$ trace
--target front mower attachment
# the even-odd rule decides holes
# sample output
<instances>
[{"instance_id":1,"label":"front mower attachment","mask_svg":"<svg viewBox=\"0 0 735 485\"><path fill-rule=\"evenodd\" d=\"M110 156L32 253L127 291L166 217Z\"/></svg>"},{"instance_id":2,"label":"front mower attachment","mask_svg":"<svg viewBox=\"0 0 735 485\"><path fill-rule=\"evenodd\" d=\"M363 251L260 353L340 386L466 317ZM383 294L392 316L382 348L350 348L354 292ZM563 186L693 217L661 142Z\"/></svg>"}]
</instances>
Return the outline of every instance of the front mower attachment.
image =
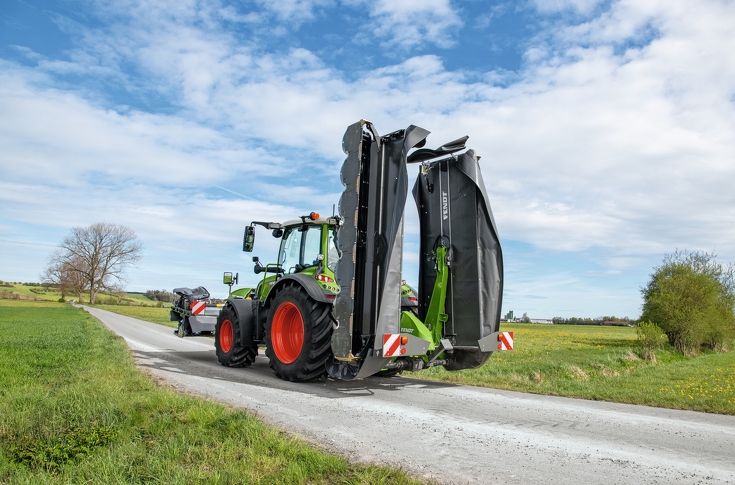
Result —
<instances>
[{"instance_id":1,"label":"front mower attachment","mask_svg":"<svg viewBox=\"0 0 735 485\"><path fill-rule=\"evenodd\" d=\"M413 189L414 198L419 211L421 256L419 271L419 317L424 318L430 305L431 291L437 278L436 263L432 258L438 241L448 240L451 248L450 279L447 291L445 312L448 316L443 333L454 341L454 359L444 367L450 370L478 367L493 353L478 342L499 330L502 296L503 265L502 254L497 231L474 150L425 163Z\"/></svg>"},{"instance_id":2,"label":"front mower attachment","mask_svg":"<svg viewBox=\"0 0 735 485\"><path fill-rule=\"evenodd\" d=\"M340 255L335 274L341 290L334 303L334 316L337 323L332 340L332 348L336 359L346 361L366 358L368 350L382 350L382 340L374 337L372 342L363 341L362 337L398 333L400 325L403 241L403 213L408 190L408 177L406 165L407 151L423 142L430 132L415 125L381 137L370 122L363 120L348 127L343 140L343 149L347 155L341 171L341 179L345 188L339 202L339 211L343 221L338 231L337 244Z\"/></svg>"},{"instance_id":3,"label":"front mower attachment","mask_svg":"<svg viewBox=\"0 0 735 485\"><path fill-rule=\"evenodd\" d=\"M429 131L413 125L381 137L370 122L363 120L348 127L343 140L343 149L347 155L341 170L341 179L345 188L339 202L340 223L336 239L339 259L334 273L340 289L333 306L332 361L326 364L329 375L347 380L383 372L396 372L442 365L451 370L477 367L486 361L493 351L486 338L498 331L502 296L502 255L495 225L474 151L458 152L464 150L467 137L460 138L433 150L422 148ZM413 191L420 216L420 260L418 305L403 311L401 302L404 210L408 189L407 163L420 163L422 169Z\"/></svg>"}]
</instances>

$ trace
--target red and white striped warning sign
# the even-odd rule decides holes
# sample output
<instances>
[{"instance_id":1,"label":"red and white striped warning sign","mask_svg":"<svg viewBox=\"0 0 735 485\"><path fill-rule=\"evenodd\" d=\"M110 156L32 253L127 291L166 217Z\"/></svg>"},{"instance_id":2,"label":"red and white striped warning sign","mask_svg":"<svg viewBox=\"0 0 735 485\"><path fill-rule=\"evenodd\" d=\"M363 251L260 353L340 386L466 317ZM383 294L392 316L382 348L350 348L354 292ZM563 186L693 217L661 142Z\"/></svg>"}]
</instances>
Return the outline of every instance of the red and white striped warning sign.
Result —
<instances>
[{"instance_id":1,"label":"red and white striped warning sign","mask_svg":"<svg viewBox=\"0 0 735 485\"><path fill-rule=\"evenodd\" d=\"M513 350L513 332L500 332L498 336L498 350Z\"/></svg>"},{"instance_id":2,"label":"red and white striped warning sign","mask_svg":"<svg viewBox=\"0 0 735 485\"><path fill-rule=\"evenodd\" d=\"M206 307L206 302L202 301L194 301L190 303L190 308L192 312L192 314L197 315L201 314L205 309Z\"/></svg>"},{"instance_id":3,"label":"red and white striped warning sign","mask_svg":"<svg viewBox=\"0 0 735 485\"><path fill-rule=\"evenodd\" d=\"M384 334L383 339L383 357L392 357L400 355L400 334Z\"/></svg>"}]
</instances>

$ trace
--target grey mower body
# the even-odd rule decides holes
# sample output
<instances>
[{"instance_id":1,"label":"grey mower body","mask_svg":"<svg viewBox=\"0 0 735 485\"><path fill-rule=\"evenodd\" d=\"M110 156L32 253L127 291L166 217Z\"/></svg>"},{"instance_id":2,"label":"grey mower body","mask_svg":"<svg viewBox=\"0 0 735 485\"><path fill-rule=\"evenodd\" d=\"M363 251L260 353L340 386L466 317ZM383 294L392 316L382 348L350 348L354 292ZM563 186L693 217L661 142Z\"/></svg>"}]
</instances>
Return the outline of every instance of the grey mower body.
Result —
<instances>
[{"instance_id":1,"label":"grey mower body","mask_svg":"<svg viewBox=\"0 0 735 485\"><path fill-rule=\"evenodd\" d=\"M420 264L418 310L419 318L425 319L436 278L436 247L441 245L449 248L450 270L445 313L449 316L442 329L447 357L445 367L450 370L477 367L489 357L488 338L498 331L502 297L502 256L497 232L475 155L471 150L457 156L450 154L464 149L465 137L433 150L422 149L429 131L415 126L380 137L371 123L363 120L348 127L343 140L343 149L347 155L341 171L342 182L345 188L338 204L342 223L337 233L337 246L340 256L335 273L340 292L335 301L333 314L336 325L331 339L335 362L330 374L344 378L368 375L386 366L391 359L382 358L383 336L401 333L401 297L403 238L403 214L408 188L407 163L423 162L423 170L414 188L414 195L420 215L421 260Z\"/></svg>"},{"instance_id":2,"label":"grey mower body","mask_svg":"<svg viewBox=\"0 0 735 485\"><path fill-rule=\"evenodd\" d=\"M474 150L426 163L413 188L413 194L419 214L421 256L419 270L419 317L424 319L436 277L435 262L432 258L436 245L444 238L448 239L450 250L450 277L445 310L449 320L445 323L444 333L453 339L455 360L447 366L450 370L475 367L485 362L492 352L481 352L478 341L498 331L501 314L503 270L502 252L495 223Z\"/></svg>"}]
</instances>

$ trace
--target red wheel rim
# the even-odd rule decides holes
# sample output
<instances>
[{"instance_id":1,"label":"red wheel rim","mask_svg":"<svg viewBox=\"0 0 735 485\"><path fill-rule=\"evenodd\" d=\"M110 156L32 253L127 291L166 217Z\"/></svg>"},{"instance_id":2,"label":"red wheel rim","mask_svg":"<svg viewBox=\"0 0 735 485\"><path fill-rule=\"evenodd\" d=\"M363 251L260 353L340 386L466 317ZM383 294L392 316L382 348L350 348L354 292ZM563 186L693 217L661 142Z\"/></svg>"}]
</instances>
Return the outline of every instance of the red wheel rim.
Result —
<instances>
[{"instance_id":1,"label":"red wheel rim","mask_svg":"<svg viewBox=\"0 0 735 485\"><path fill-rule=\"evenodd\" d=\"M285 302L280 305L276 311L272 321L271 334L271 344L278 359L285 364L289 364L295 361L301 353L304 343L304 325L302 316L298 308L294 303L289 302Z\"/></svg>"},{"instance_id":2,"label":"red wheel rim","mask_svg":"<svg viewBox=\"0 0 735 485\"><path fill-rule=\"evenodd\" d=\"M232 325L230 320L224 320L220 328L219 339L220 346L221 350L225 353L229 353L232 347L233 341L233 330Z\"/></svg>"}]
</instances>

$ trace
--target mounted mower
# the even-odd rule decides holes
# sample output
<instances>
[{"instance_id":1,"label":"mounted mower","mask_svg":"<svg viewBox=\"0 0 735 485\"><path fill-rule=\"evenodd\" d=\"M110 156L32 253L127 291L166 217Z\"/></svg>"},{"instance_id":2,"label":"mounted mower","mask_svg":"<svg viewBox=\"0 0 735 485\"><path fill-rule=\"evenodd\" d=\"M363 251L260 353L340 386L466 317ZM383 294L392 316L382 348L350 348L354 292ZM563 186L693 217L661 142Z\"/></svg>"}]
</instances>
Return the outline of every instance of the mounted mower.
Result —
<instances>
[{"instance_id":1,"label":"mounted mower","mask_svg":"<svg viewBox=\"0 0 735 485\"><path fill-rule=\"evenodd\" d=\"M275 374L288 381L310 381L327 376L348 380L375 375L393 375L402 371L415 371L439 365L451 371L481 366L495 350L512 349L512 335L499 332L502 291L502 254L493 217L475 153L465 149L466 136L433 150L424 148L429 131L413 125L381 137L370 122L363 120L348 127L342 142L346 155L340 177L345 188L339 202L339 215L322 219L316 212L284 223L254 221L245 229L243 251L253 251L256 226L267 228L281 243L277 262L264 265L254 256L255 272L264 276L248 298L230 296L218 316L215 329L216 354L222 366L250 366L262 345ZM401 277L403 246L403 212L408 190L407 164L421 163L421 170L412 190L420 218L420 258L418 295Z\"/></svg>"}]
</instances>

